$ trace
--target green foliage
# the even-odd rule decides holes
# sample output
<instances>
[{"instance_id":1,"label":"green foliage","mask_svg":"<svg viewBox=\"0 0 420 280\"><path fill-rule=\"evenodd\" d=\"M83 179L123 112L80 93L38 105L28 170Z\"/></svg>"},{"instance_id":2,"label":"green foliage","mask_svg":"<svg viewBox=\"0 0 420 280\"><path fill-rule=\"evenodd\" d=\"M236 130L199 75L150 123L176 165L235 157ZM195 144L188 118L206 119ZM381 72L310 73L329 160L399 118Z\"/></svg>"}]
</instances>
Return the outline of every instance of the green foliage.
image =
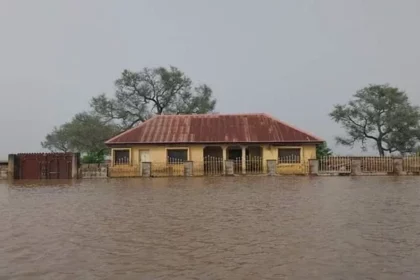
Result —
<instances>
[{"instance_id":1,"label":"green foliage","mask_svg":"<svg viewBox=\"0 0 420 280\"><path fill-rule=\"evenodd\" d=\"M49 134L46 136L45 141L41 142L41 146L45 149L47 149L53 152L67 152L72 151L72 149L67 129L66 128L67 124L66 124L59 127L54 127L53 131Z\"/></svg>"},{"instance_id":2,"label":"green foliage","mask_svg":"<svg viewBox=\"0 0 420 280\"><path fill-rule=\"evenodd\" d=\"M167 69L163 67L156 68L145 68L139 72L132 72L128 70L124 70L120 78L115 82L116 92L114 98L108 98L103 94L93 98L91 101L91 106L96 115L100 117L104 122L113 122L118 124L124 130L132 127L139 122L143 122L154 115L165 114L183 114L206 113L211 112L215 109L216 101L213 97L211 88L206 85L201 85L197 87L193 87L191 79L174 66Z\"/></svg>"},{"instance_id":3,"label":"green foliage","mask_svg":"<svg viewBox=\"0 0 420 280\"><path fill-rule=\"evenodd\" d=\"M157 114L188 114L213 112L216 104L211 88L206 85L193 86L191 79L175 67L166 68L159 67L157 68L145 68L139 72L124 71L119 79L115 81L116 90L114 98L108 98L103 94L93 98L90 104L92 112L78 114L69 122L57 127L49 134L41 144L43 148L53 151L74 152L88 153L84 158L87 162L100 162L107 151L104 142L116 134L150 118Z\"/></svg>"},{"instance_id":4,"label":"green foliage","mask_svg":"<svg viewBox=\"0 0 420 280\"><path fill-rule=\"evenodd\" d=\"M398 152L402 154L412 153L420 139L420 108L411 104L405 92L388 85L370 85L356 92L353 99L346 104L342 105L335 105L334 109L330 114L331 118L342 125L346 132L347 137L336 137L337 143L348 146L352 146L357 142L362 143L362 148L366 149L366 145L368 141L372 142L378 151L379 155L383 156L386 153Z\"/></svg>"},{"instance_id":5,"label":"green foliage","mask_svg":"<svg viewBox=\"0 0 420 280\"><path fill-rule=\"evenodd\" d=\"M41 143L42 147L51 151L82 152L93 154L100 154L107 150L104 141L110 138L119 131L117 126L110 123L103 123L101 119L97 116L85 112L74 115L76 116L69 122L64 124L58 128L55 128L52 133L47 135L45 141Z\"/></svg>"},{"instance_id":6,"label":"green foliage","mask_svg":"<svg viewBox=\"0 0 420 280\"><path fill-rule=\"evenodd\" d=\"M317 145L316 150L316 155L317 159L324 157L331 156L332 154L332 150L329 148L328 147L326 142L322 142L324 143Z\"/></svg>"},{"instance_id":7,"label":"green foliage","mask_svg":"<svg viewBox=\"0 0 420 280\"><path fill-rule=\"evenodd\" d=\"M103 151L101 152L94 152L88 153L82 157L82 163L87 164L99 163L103 163L105 160L105 152Z\"/></svg>"}]
</instances>

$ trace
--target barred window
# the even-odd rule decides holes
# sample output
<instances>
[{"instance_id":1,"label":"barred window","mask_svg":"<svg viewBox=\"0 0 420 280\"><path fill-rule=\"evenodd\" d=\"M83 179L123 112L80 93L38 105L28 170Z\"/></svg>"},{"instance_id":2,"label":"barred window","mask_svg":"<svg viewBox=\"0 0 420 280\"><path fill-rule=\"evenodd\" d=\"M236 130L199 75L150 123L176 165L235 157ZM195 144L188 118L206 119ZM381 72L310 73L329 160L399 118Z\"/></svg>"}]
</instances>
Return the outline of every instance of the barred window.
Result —
<instances>
[{"instance_id":1,"label":"barred window","mask_svg":"<svg viewBox=\"0 0 420 280\"><path fill-rule=\"evenodd\" d=\"M128 149L126 150L114 150L114 165L129 164L129 159L130 153Z\"/></svg>"},{"instance_id":2,"label":"barred window","mask_svg":"<svg viewBox=\"0 0 420 280\"><path fill-rule=\"evenodd\" d=\"M300 148L279 148L278 151L278 163L299 163L301 162L300 158L301 150Z\"/></svg>"},{"instance_id":3,"label":"barred window","mask_svg":"<svg viewBox=\"0 0 420 280\"><path fill-rule=\"evenodd\" d=\"M168 163L183 163L187 161L188 161L188 150L186 149L168 149L167 152Z\"/></svg>"}]
</instances>

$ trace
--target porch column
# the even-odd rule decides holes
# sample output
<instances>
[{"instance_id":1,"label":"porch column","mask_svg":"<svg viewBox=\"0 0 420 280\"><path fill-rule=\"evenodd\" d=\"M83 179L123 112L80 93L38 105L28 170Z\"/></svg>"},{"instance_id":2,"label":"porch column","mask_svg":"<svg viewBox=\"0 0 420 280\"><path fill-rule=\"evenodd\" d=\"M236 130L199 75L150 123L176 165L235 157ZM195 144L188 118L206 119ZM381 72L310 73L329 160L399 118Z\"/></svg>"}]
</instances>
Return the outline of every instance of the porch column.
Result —
<instances>
[{"instance_id":1,"label":"porch column","mask_svg":"<svg viewBox=\"0 0 420 280\"><path fill-rule=\"evenodd\" d=\"M242 166L242 174L246 174L246 146L242 146L242 156L241 160Z\"/></svg>"},{"instance_id":2,"label":"porch column","mask_svg":"<svg viewBox=\"0 0 420 280\"><path fill-rule=\"evenodd\" d=\"M226 168L227 152L227 146L222 146L222 151L223 165L222 163L223 169L223 173L225 176L226 172Z\"/></svg>"}]
</instances>

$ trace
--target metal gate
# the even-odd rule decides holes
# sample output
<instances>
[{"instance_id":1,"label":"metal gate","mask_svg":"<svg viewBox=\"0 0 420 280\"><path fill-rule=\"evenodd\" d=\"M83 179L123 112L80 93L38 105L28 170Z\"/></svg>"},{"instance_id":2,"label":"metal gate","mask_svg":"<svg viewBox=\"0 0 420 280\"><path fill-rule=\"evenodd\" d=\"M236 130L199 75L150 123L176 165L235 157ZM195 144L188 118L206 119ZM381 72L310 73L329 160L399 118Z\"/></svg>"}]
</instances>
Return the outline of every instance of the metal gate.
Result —
<instances>
[{"instance_id":1,"label":"metal gate","mask_svg":"<svg viewBox=\"0 0 420 280\"><path fill-rule=\"evenodd\" d=\"M15 158L15 179L72 179L72 167L73 153L37 153L33 154L31 153L29 154L17 154Z\"/></svg>"}]
</instances>

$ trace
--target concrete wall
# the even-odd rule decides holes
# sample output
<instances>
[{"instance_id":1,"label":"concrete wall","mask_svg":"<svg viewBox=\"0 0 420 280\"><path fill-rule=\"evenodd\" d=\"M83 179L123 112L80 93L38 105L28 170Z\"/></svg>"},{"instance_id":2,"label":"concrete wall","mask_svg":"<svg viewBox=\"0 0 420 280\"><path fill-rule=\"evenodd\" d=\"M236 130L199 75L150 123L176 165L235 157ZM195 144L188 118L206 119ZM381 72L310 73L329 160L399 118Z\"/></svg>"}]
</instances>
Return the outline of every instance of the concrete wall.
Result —
<instances>
[{"instance_id":1,"label":"concrete wall","mask_svg":"<svg viewBox=\"0 0 420 280\"><path fill-rule=\"evenodd\" d=\"M108 169L108 165L106 164L83 164L80 166L79 173L79 178L84 179L86 179L107 178Z\"/></svg>"},{"instance_id":2,"label":"concrete wall","mask_svg":"<svg viewBox=\"0 0 420 280\"><path fill-rule=\"evenodd\" d=\"M289 146L280 146L282 147L277 146L265 145L263 151L263 159L266 163L267 160L278 160L278 152L279 148L297 148L301 149L301 153L300 157L301 159L301 163L285 163L277 164L277 173L282 174L298 174L307 173L308 165L308 160L316 158L316 145Z\"/></svg>"},{"instance_id":3,"label":"concrete wall","mask_svg":"<svg viewBox=\"0 0 420 280\"><path fill-rule=\"evenodd\" d=\"M0 180L4 180L7 179L8 175L7 176L8 170L8 163L6 162L7 163L0 162Z\"/></svg>"}]
</instances>

